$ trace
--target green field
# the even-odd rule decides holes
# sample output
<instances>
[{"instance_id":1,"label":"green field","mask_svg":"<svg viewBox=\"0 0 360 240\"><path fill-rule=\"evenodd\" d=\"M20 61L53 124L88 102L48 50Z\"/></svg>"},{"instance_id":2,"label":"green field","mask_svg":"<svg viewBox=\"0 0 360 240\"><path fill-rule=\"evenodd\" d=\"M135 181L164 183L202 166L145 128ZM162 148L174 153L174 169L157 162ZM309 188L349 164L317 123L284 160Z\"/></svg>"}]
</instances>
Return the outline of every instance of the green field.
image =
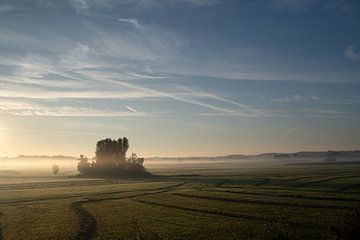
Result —
<instances>
[{"instance_id":1,"label":"green field","mask_svg":"<svg viewBox=\"0 0 360 240\"><path fill-rule=\"evenodd\" d=\"M150 169L159 176L143 179L84 179L67 176L40 176L2 172L0 176L0 239L220 239L330 239L330 228L338 223L360 200L360 172L359 165L313 166L291 166L281 165L275 166L242 168L240 164L228 167L214 166L196 168L190 166L174 167L170 165Z\"/></svg>"}]
</instances>

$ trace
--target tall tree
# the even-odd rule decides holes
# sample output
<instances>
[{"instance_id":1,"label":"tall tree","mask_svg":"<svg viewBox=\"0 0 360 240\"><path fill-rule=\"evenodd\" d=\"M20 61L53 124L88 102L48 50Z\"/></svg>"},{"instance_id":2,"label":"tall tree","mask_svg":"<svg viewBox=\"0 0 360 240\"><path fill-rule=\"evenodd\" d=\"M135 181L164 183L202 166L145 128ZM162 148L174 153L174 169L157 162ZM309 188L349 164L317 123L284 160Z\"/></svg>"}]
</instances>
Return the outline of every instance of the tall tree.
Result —
<instances>
[{"instance_id":1,"label":"tall tree","mask_svg":"<svg viewBox=\"0 0 360 240\"><path fill-rule=\"evenodd\" d=\"M124 136L122 143L122 150L121 161L124 162L125 162L126 158L126 153L129 148L129 142L127 138L125 137Z\"/></svg>"},{"instance_id":2,"label":"tall tree","mask_svg":"<svg viewBox=\"0 0 360 240\"><path fill-rule=\"evenodd\" d=\"M96 154L97 164L104 164L108 165L113 164L117 165L118 164L124 164L126 161L126 153L129 148L129 142L128 140L125 136L124 138L120 138L117 140L113 140L109 138L104 139L97 142L96 149Z\"/></svg>"}]
</instances>

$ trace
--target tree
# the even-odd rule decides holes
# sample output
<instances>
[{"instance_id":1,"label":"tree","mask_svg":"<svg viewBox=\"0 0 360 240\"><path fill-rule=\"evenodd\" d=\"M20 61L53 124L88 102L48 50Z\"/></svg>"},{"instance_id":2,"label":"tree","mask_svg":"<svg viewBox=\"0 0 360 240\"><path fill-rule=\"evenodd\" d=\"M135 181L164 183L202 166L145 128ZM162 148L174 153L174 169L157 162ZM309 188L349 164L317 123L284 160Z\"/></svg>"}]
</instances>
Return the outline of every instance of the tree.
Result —
<instances>
[{"instance_id":1,"label":"tree","mask_svg":"<svg viewBox=\"0 0 360 240\"><path fill-rule=\"evenodd\" d=\"M122 140L122 145L121 149L122 149L120 156L120 162L124 163L126 159L126 152L128 151L129 147L129 142L127 138L125 136Z\"/></svg>"},{"instance_id":2,"label":"tree","mask_svg":"<svg viewBox=\"0 0 360 240\"><path fill-rule=\"evenodd\" d=\"M90 163L88 163L88 158L86 157L83 156L85 155L80 155L79 159L78 157L79 162L78 166L78 170L80 173L81 174L85 174L89 171L90 167Z\"/></svg>"},{"instance_id":3,"label":"tree","mask_svg":"<svg viewBox=\"0 0 360 240\"><path fill-rule=\"evenodd\" d=\"M113 176L140 176L151 175L147 171L143 165L144 161L144 158L140 158L133 152L130 157L126 159L126 153L129 148L129 140L125 137L117 140L108 138L98 141L96 145L96 160L90 164L87 159L84 155L80 155L79 159L78 169L81 175L86 176Z\"/></svg>"},{"instance_id":4,"label":"tree","mask_svg":"<svg viewBox=\"0 0 360 240\"><path fill-rule=\"evenodd\" d=\"M124 164L126 159L126 153L129 147L129 143L128 139L125 137L124 138L120 138L116 141L109 138L104 139L97 142L96 149L96 163L98 164L107 165L111 165L116 164L114 165Z\"/></svg>"},{"instance_id":5,"label":"tree","mask_svg":"<svg viewBox=\"0 0 360 240\"><path fill-rule=\"evenodd\" d=\"M55 175L59 173L59 169L60 170L58 165L56 164L55 163L52 167L52 171L54 175L55 173Z\"/></svg>"}]
</instances>

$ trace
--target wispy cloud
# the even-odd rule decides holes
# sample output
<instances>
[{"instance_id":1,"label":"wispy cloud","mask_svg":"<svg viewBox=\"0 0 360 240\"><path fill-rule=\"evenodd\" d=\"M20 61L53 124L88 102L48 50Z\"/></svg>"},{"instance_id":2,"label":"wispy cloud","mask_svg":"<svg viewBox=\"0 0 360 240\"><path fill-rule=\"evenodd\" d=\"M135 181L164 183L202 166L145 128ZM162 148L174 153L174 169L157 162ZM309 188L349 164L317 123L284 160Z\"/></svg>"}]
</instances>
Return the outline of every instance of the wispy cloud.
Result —
<instances>
[{"instance_id":1,"label":"wispy cloud","mask_svg":"<svg viewBox=\"0 0 360 240\"><path fill-rule=\"evenodd\" d=\"M122 111L108 110L102 110L90 108L70 107L59 107L57 108L50 108L38 110L19 110L11 112L12 115L23 116L45 116L66 117L142 117L147 116L145 112Z\"/></svg>"},{"instance_id":2,"label":"wispy cloud","mask_svg":"<svg viewBox=\"0 0 360 240\"><path fill-rule=\"evenodd\" d=\"M111 10L117 7L129 7L129 6L141 8L147 8L162 7L171 5L176 4L186 4L200 7L201 6L209 6L222 3L222 0L116 0L118 1L110 0L68 0L71 7L78 13L82 13L90 10L94 11L95 10ZM57 3L53 0L53 5Z\"/></svg>"},{"instance_id":3,"label":"wispy cloud","mask_svg":"<svg viewBox=\"0 0 360 240\"><path fill-rule=\"evenodd\" d=\"M300 111L308 117L321 118L337 119L338 118L346 118L353 117L358 118L358 117L343 111L327 109L326 109L307 108L303 109L300 109Z\"/></svg>"},{"instance_id":4,"label":"wispy cloud","mask_svg":"<svg viewBox=\"0 0 360 240\"><path fill-rule=\"evenodd\" d=\"M129 18L131 19L125 18L118 18L117 20L121 22L128 23L132 25L137 28L141 28L141 26L138 20L139 19Z\"/></svg>"},{"instance_id":5,"label":"wispy cloud","mask_svg":"<svg viewBox=\"0 0 360 240\"><path fill-rule=\"evenodd\" d=\"M311 4L315 2L314 0L273 0L272 2L275 7L282 9L288 9L297 11L300 10L305 10Z\"/></svg>"},{"instance_id":6,"label":"wispy cloud","mask_svg":"<svg viewBox=\"0 0 360 240\"><path fill-rule=\"evenodd\" d=\"M352 5L351 1L347 0L292 0L273 0L272 5L276 8L289 10L297 12L298 11L303 11L307 10L312 7L317 6L324 11L327 11L334 12L342 14L351 13L352 9Z\"/></svg>"},{"instance_id":7,"label":"wispy cloud","mask_svg":"<svg viewBox=\"0 0 360 240\"><path fill-rule=\"evenodd\" d=\"M89 2L91 1L85 0L70 0L70 5L78 12L85 10L87 10L89 7Z\"/></svg>"},{"instance_id":8,"label":"wispy cloud","mask_svg":"<svg viewBox=\"0 0 360 240\"><path fill-rule=\"evenodd\" d=\"M224 0L178 0L178 2L190 3L190 4L202 6L207 5L212 5L224 3Z\"/></svg>"},{"instance_id":9,"label":"wispy cloud","mask_svg":"<svg viewBox=\"0 0 360 240\"><path fill-rule=\"evenodd\" d=\"M139 112L135 109L129 106L126 106L126 110L127 108L130 112L137 113Z\"/></svg>"},{"instance_id":10,"label":"wispy cloud","mask_svg":"<svg viewBox=\"0 0 360 240\"><path fill-rule=\"evenodd\" d=\"M11 5L4 4L0 4L0 14L3 13L10 12L16 10L17 8Z\"/></svg>"},{"instance_id":11,"label":"wispy cloud","mask_svg":"<svg viewBox=\"0 0 360 240\"><path fill-rule=\"evenodd\" d=\"M97 136L104 136L104 134L99 133L95 133L87 131L86 132L76 131L70 130L72 131L68 131L60 130L62 131L51 130L41 129L17 128L0 128L0 130L10 131L21 132L42 132L60 134L74 135Z\"/></svg>"},{"instance_id":12,"label":"wispy cloud","mask_svg":"<svg viewBox=\"0 0 360 240\"><path fill-rule=\"evenodd\" d=\"M35 100L31 100L24 98L20 99L12 98L1 98L0 107L0 112L5 113L9 113L13 115L24 116L62 116L66 117L70 116L87 117L143 117L147 115L145 112L138 111L133 108L129 106L119 107L116 109L109 109L89 107L69 106L50 106L44 102L40 103L38 98L35 102Z\"/></svg>"},{"instance_id":13,"label":"wispy cloud","mask_svg":"<svg viewBox=\"0 0 360 240\"><path fill-rule=\"evenodd\" d=\"M345 49L344 54L345 57L350 59L353 60L360 60L360 52L357 51L356 48L355 44L352 44L350 45Z\"/></svg>"},{"instance_id":14,"label":"wispy cloud","mask_svg":"<svg viewBox=\"0 0 360 240\"><path fill-rule=\"evenodd\" d=\"M310 102L314 102L325 101L325 100L318 96L314 95L309 95L311 96L305 95L307 96L303 95L295 94L293 95L269 98L265 97L262 96L263 99L269 100L275 102L287 103Z\"/></svg>"},{"instance_id":15,"label":"wispy cloud","mask_svg":"<svg viewBox=\"0 0 360 240\"><path fill-rule=\"evenodd\" d=\"M278 113L271 109L264 109L212 92L170 82L178 76L185 78L189 76L229 78L236 79L257 79L261 78L270 79L275 75L260 71L265 68L254 69L238 60L238 55L233 62L233 55L219 54L213 49L209 55L198 51L193 47L185 49L191 41L185 40L182 36L167 29L150 25L141 25L137 18L117 18L117 21L142 29L125 28L113 18L105 20L111 21L110 26L120 27L116 31L106 28L102 25L90 20L81 18L81 21L77 21L73 29L65 34L60 36L50 29L35 29L39 36L31 32L27 34L4 27L0 28L0 42L5 46L10 45L15 48L23 48L21 54L3 54L0 58L0 64L12 70L0 76L0 97L6 98L34 100L63 99L74 99L91 100L98 99L135 100L154 99L159 102L171 99L179 103L192 105L201 115L246 116L250 117L271 116ZM3 110L18 115L79 116L139 116L144 114L129 106L125 103L127 109L119 110L109 109L104 112L92 106L85 108L73 106L63 106L56 108L52 108L47 105L25 105L25 103L1 104ZM111 8L113 4L134 4L129 1L83 0L70 0L71 6L78 11L88 10L95 6L101 5L105 8ZM273 2L284 7L296 9L305 8L313 1L279 0ZM176 3L183 3L195 5L209 5L221 3L223 1L209 0L177 0ZM345 50L345 56L354 59L360 58L353 44ZM277 101L304 101L303 96L280 97ZM249 50L249 55L258 54L259 52ZM155 0L151 2L162 4ZM86 36L79 39L79 35ZM244 59L248 55L241 55ZM138 4L142 1L134 1ZM77 30L81 31L80 35Z\"/></svg>"}]
</instances>

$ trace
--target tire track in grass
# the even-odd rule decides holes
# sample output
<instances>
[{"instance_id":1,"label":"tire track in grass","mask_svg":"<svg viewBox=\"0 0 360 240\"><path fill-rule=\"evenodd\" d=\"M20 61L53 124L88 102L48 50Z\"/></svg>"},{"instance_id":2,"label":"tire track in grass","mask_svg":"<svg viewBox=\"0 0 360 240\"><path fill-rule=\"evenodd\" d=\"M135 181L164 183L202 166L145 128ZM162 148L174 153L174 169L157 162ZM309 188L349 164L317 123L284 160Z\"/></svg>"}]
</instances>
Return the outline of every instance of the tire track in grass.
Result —
<instances>
[{"instance_id":1,"label":"tire track in grass","mask_svg":"<svg viewBox=\"0 0 360 240\"><path fill-rule=\"evenodd\" d=\"M77 214L79 221L79 228L74 237L74 239L79 240L83 240L92 239L93 237L97 231L97 224L96 220L88 211L84 209L82 205L88 201L79 201L77 202L73 202L71 205L71 209Z\"/></svg>"},{"instance_id":2,"label":"tire track in grass","mask_svg":"<svg viewBox=\"0 0 360 240\"><path fill-rule=\"evenodd\" d=\"M100 196L111 195L125 193L138 192L155 190L157 189L141 189L137 190L126 190L109 192L91 193L76 194L65 196L53 196L40 198L30 199L12 200L8 200L0 201L0 205L6 205L28 203L43 201L58 200L62 200L74 198L87 197L92 196L90 197ZM169 187L162 187L161 189L164 189ZM182 185L184 185L183 182Z\"/></svg>"},{"instance_id":3,"label":"tire track in grass","mask_svg":"<svg viewBox=\"0 0 360 240\"><path fill-rule=\"evenodd\" d=\"M337 191L342 192L348 191L354 189L360 189L360 184L349 184L351 185L344 186L337 189Z\"/></svg>"},{"instance_id":4,"label":"tire track in grass","mask_svg":"<svg viewBox=\"0 0 360 240\"><path fill-rule=\"evenodd\" d=\"M0 240L3 240L2 228L3 228L1 221L1 216L2 218L3 213L4 212L0 211Z\"/></svg>"},{"instance_id":5,"label":"tire track in grass","mask_svg":"<svg viewBox=\"0 0 360 240\"><path fill-rule=\"evenodd\" d=\"M303 177L299 177L288 179L281 181L281 183L288 183L295 182L299 180L303 180L305 179L312 178L315 176L301 176Z\"/></svg>"},{"instance_id":6,"label":"tire track in grass","mask_svg":"<svg viewBox=\"0 0 360 240\"><path fill-rule=\"evenodd\" d=\"M129 196L108 197L106 198L92 198L78 201L71 203L71 207L73 211L77 214L79 221L79 225L80 225L78 230L75 234L73 238L75 240L88 240L92 239L96 236L97 230L97 222L93 215L83 207L84 204L112 200L129 199L147 195L163 193L168 192L184 185L188 183L183 182L183 183L178 184L170 186L153 189L142 190L143 193L141 193ZM140 190L135 190L133 191L124 191L121 193L138 192Z\"/></svg>"},{"instance_id":7,"label":"tire track in grass","mask_svg":"<svg viewBox=\"0 0 360 240\"><path fill-rule=\"evenodd\" d=\"M326 193L335 194L339 192L335 190L334 191L315 189L300 189L293 187L281 187L272 185L270 186L265 186L257 188L257 189L272 190L278 190L293 191L302 192L321 193ZM237 185L238 186L231 185L227 185L229 186L220 186L221 188L226 189L253 189L253 187Z\"/></svg>"},{"instance_id":8,"label":"tire track in grass","mask_svg":"<svg viewBox=\"0 0 360 240\"><path fill-rule=\"evenodd\" d=\"M225 212L216 210L204 209L200 209L182 206L174 205L163 203L152 201L140 199L136 199L137 202L149 205L170 208L178 210L186 211L205 214L210 215L239 219L243 219L256 221L261 222L267 222L277 220L275 219L270 219L266 217L255 216L246 214L237 213L229 212ZM308 229L313 229L314 227L314 223L310 222L303 222L287 221L287 223L294 227Z\"/></svg>"},{"instance_id":9,"label":"tire track in grass","mask_svg":"<svg viewBox=\"0 0 360 240\"><path fill-rule=\"evenodd\" d=\"M261 193L245 191L241 191L223 190L213 190L209 189L211 190L204 190L202 191L211 192L227 193L236 194L254 195L259 196L271 196L287 198L303 199L314 200L321 200L336 201L355 202L359 202L360 200L360 199L351 198L337 197L332 197L312 196L308 196L300 194L277 193Z\"/></svg>"},{"instance_id":10,"label":"tire track in grass","mask_svg":"<svg viewBox=\"0 0 360 240\"><path fill-rule=\"evenodd\" d=\"M270 179L266 178L260 178L260 180L259 178L260 182L255 184L254 186L260 186L268 184L270 181Z\"/></svg>"},{"instance_id":11,"label":"tire track in grass","mask_svg":"<svg viewBox=\"0 0 360 240\"><path fill-rule=\"evenodd\" d=\"M222 197L210 196L204 196L191 194L177 193L173 193L173 195L190 198L203 199L208 200L212 200L226 202L246 203L255 204L267 205L280 206L292 207L309 208L333 209L348 209L352 206L347 206L327 205L323 205L315 204L309 205L311 204L293 203L285 203L270 201L265 201L246 199L235 199Z\"/></svg>"},{"instance_id":12,"label":"tire track in grass","mask_svg":"<svg viewBox=\"0 0 360 240\"><path fill-rule=\"evenodd\" d=\"M91 185L94 186L111 185L116 183L114 181L92 180L78 180L76 181L69 181L47 182L36 182L32 183L10 184L2 184L0 185L0 189L1 191L12 190L35 189L54 188L76 187L87 186Z\"/></svg>"},{"instance_id":13,"label":"tire track in grass","mask_svg":"<svg viewBox=\"0 0 360 240\"><path fill-rule=\"evenodd\" d=\"M224 179L222 180L216 184L214 185L217 187L219 187L230 181L230 179Z\"/></svg>"},{"instance_id":14,"label":"tire track in grass","mask_svg":"<svg viewBox=\"0 0 360 240\"><path fill-rule=\"evenodd\" d=\"M341 179L351 178L358 177L360 176L358 175L352 175L348 176L344 176L336 177L332 177L320 180L308 182L302 183L299 184L294 186L296 188L301 188L305 186L316 184L323 183L330 181Z\"/></svg>"},{"instance_id":15,"label":"tire track in grass","mask_svg":"<svg viewBox=\"0 0 360 240\"><path fill-rule=\"evenodd\" d=\"M200 213L213 215L226 217L237 218L252 220L258 220L262 221L266 220L265 218L252 216L250 215L236 213L224 212L215 210L211 210L207 209L207 210L193 208L189 207L173 205L169 204L162 203L146 200L140 199L136 199L136 201L144 204L157 206L170 208L174 209L187 211Z\"/></svg>"}]
</instances>

